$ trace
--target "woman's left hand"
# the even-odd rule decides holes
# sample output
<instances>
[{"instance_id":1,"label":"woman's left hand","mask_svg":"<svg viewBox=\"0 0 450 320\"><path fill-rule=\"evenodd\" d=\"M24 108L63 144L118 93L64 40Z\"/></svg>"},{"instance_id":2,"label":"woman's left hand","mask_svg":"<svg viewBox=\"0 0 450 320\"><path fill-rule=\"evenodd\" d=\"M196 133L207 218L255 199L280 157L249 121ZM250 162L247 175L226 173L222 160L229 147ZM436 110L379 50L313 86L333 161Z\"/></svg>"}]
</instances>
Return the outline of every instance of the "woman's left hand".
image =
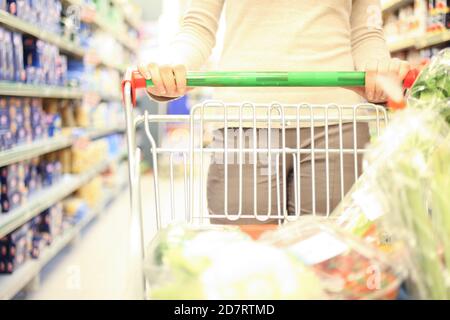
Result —
<instances>
[{"instance_id":1,"label":"woman's left hand","mask_svg":"<svg viewBox=\"0 0 450 320\"><path fill-rule=\"evenodd\" d=\"M375 60L371 60L366 64L365 73L366 71L365 85L365 89L359 92L370 102L375 103L382 103L387 101L387 96L377 81L377 77L381 75L386 76L391 76L396 77L399 81L403 81L407 74L410 69L410 65L407 61L403 61L394 57L393 59Z\"/></svg>"}]
</instances>

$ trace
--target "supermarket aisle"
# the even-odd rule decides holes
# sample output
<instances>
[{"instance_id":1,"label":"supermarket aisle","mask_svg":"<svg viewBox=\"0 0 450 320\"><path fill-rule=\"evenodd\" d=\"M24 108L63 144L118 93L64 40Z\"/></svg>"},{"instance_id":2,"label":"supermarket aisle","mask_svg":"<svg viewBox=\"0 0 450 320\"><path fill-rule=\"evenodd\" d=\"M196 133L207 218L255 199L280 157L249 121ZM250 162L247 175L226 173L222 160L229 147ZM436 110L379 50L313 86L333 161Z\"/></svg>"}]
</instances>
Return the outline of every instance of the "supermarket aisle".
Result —
<instances>
[{"instance_id":1,"label":"supermarket aisle","mask_svg":"<svg viewBox=\"0 0 450 320\"><path fill-rule=\"evenodd\" d=\"M99 216L86 228L77 242L67 248L53 261L45 268L42 275L40 288L35 294L28 294L27 299L139 299L141 281L139 269L140 256L136 240L131 242L129 237L133 238L133 226L130 217L128 189L126 190L110 205L108 210Z\"/></svg>"}]
</instances>

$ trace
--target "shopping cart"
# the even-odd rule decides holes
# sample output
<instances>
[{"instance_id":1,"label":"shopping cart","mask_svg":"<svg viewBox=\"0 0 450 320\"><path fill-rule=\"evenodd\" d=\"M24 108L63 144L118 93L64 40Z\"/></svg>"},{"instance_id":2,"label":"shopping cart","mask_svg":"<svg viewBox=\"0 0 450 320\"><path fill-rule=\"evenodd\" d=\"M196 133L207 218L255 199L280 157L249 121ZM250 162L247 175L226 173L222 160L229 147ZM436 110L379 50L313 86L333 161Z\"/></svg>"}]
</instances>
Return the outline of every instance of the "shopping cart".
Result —
<instances>
[{"instance_id":1,"label":"shopping cart","mask_svg":"<svg viewBox=\"0 0 450 320\"><path fill-rule=\"evenodd\" d=\"M143 79L136 70L129 69L123 84L129 158L129 167L132 211L140 217L141 246L143 258L145 254L144 223L140 185L140 169L141 151L136 145L136 129L143 126L146 138L150 141L153 169L153 186L146 187L146 194L153 193L155 208L154 226L158 230L172 221L180 219L190 223L207 224L213 222L238 224L255 238L263 231L272 228L278 224L297 219L302 215L303 202L308 202L310 206L307 214L329 217L333 210L332 197L343 198L346 192L361 173L361 160L364 153L364 144L359 143L357 131L360 125L368 126L372 137L379 135L388 121L388 114L385 107L368 103L353 105L313 105L304 103L296 105L242 103L206 102L192 107L189 115L159 115L146 112L142 115L134 115L133 110L136 100L136 90L152 85L152 81ZM216 72L198 73L192 72L187 75L187 85L191 87L275 87L279 86L330 87L349 87L364 86L365 72ZM161 146L152 134L151 126L162 126L175 123L184 124L189 128L189 139L184 147ZM209 211L206 198L208 169L218 156L223 173L223 186L208 192L213 193L224 192L218 198L223 204L218 212ZM221 128L223 134L223 144L204 144L204 131L211 126ZM261 158L265 159L265 175L267 179L267 194L257 187ZM306 175L309 179L306 188L310 190L307 199L302 195L306 185L301 181ZM329 130L338 130L334 141L329 140ZM302 174L304 159L309 165L308 174ZM257 207L262 201L267 202L264 213ZM302 145L303 136L310 136L308 145ZM324 179L321 189L317 188L316 179ZM322 137L320 141L314 138L320 129ZM324 199L319 211L317 203L318 198ZM243 205L247 201L253 204L250 210ZM169 203L161 202L162 192ZM163 166L167 169L163 178L161 170ZM281 135L275 139L272 132L277 132ZM262 128L266 129L262 135L257 131ZM348 167L352 168L352 174L348 175ZM232 197L235 205L228 205ZM287 134L292 143L287 145ZM287 200L288 194L291 198L290 205ZM409 74L408 82L413 83Z\"/></svg>"}]
</instances>

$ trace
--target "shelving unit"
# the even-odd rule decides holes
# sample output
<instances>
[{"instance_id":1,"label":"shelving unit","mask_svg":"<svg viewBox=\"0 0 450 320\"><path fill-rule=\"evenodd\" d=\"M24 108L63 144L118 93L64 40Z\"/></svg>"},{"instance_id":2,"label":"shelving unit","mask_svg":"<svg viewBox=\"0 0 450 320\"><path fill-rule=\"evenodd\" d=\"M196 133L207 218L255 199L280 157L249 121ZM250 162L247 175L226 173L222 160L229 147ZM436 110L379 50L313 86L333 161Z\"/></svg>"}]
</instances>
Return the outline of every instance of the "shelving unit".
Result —
<instances>
[{"instance_id":1,"label":"shelving unit","mask_svg":"<svg viewBox=\"0 0 450 320\"><path fill-rule=\"evenodd\" d=\"M87 171L74 175L64 175L61 179L51 186L38 191L27 199L25 203L6 214L0 214L0 238L15 230L46 209L70 195L106 170L111 164L122 162L127 156L125 150L116 157L102 161ZM103 190L104 194L103 201L76 225L68 229L49 246L42 251L39 259L30 259L11 275L0 275L0 299L9 299L13 297L34 279L38 278L42 268L79 234L82 229L87 225L112 202L125 187L128 180L124 179L113 191L107 187ZM58 47L60 51L72 59L83 60L84 64L90 64L116 70L122 73L126 71L126 66L114 61L114 56L104 60L93 50L83 48L78 44L61 35L44 30L5 11L0 10L0 26L10 30L33 36ZM92 140L101 138L116 133L123 133L126 128L122 125L108 124L107 128L94 128L82 130L75 130L69 135L61 135L22 145L0 152L0 167L23 161L72 146L81 138ZM112 95L79 88L38 85L5 81L0 81L0 96L30 97L60 99L84 99L84 101L121 101L120 91ZM96 15L92 22L93 28L108 33L127 50L135 51L139 43L126 32L118 31L100 16ZM137 28L137 22L124 14L125 22L133 28ZM84 5L81 0L62 0L62 4ZM95 95L94 99L89 99L90 95Z\"/></svg>"},{"instance_id":2,"label":"shelving unit","mask_svg":"<svg viewBox=\"0 0 450 320\"><path fill-rule=\"evenodd\" d=\"M77 236L78 236L83 229L85 227L108 207L122 190L126 188L126 179L122 179L123 181L114 189L104 196L104 199L99 206L91 211L77 224L64 232L60 237L56 238L50 246L44 249L38 259L30 259L21 266L12 275L0 275L0 299L11 299L25 287L33 278L37 277L44 266L48 263ZM115 160L120 162L120 159Z\"/></svg>"},{"instance_id":3,"label":"shelving unit","mask_svg":"<svg viewBox=\"0 0 450 320\"><path fill-rule=\"evenodd\" d=\"M93 19L92 24L104 31L110 34L120 43L125 47L132 51L136 50L138 45L137 40L132 38L124 33L119 32L107 23L101 16L95 15ZM64 0L62 1L70 5L74 5L82 7L84 5L83 1L79 0ZM126 22L127 21L133 20L130 18L126 18Z\"/></svg>"},{"instance_id":4,"label":"shelving unit","mask_svg":"<svg viewBox=\"0 0 450 320\"><path fill-rule=\"evenodd\" d=\"M22 225L43 211L72 193L88 182L93 178L105 170L111 163L116 162L123 158L125 154L121 154L116 159L112 159L105 160L95 166L85 173L77 175L68 175L64 177L57 183L48 188L42 190L30 198L25 204L14 210L4 215L0 216L0 238L6 235Z\"/></svg>"},{"instance_id":5,"label":"shelving unit","mask_svg":"<svg viewBox=\"0 0 450 320\"><path fill-rule=\"evenodd\" d=\"M43 85L37 85L14 82L0 81L0 95L7 96L34 97L48 98L71 99L81 99L83 96L83 91L77 88L63 87Z\"/></svg>"},{"instance_id":6,"label":"shelving unit","mask_svg":"<svg viewBox=\"0 0 450 320\"><path fill-rule=\"evenodd\" d=\"M389 48L391 52L403 50L411 48L421 49L445 43L450 41L450 31L448 30L443 32L433 33L427 34L423 36L413 38L405 39L396 42L388 43Z\"/></svg>"},{"instance_id":7,"label":"shelving unit","mask_svg":"<svg viewBox=\"0 0 450 320\"><path fill-rule=\"evenodd\" d=\"M55 45L60 48L60 50L71 55L79 57L83 57L85 53L84 49L80 48L79 45L62 37L58 35L39 28L33 25L2 10L0 10L0 24L4 25L11 29L30 35Z\"/></svg>"},{"instance_id":8,"label":"shelving unit","mask_svg":"<svg viewBox=\"0 0 450 320\"><path fill-rule=\"evenodd\" d=\"M408 4L413 3L414 0L389 0L391 1L387 1L383 2L382 6L382 10L386 12L389 11L393 11L398 9Z\"/></svg>"},{"instance_id":9,"label":"shelving unit","mask_svg":"<svg viewBox=\"0 0 450 320\"><path fill-rule=\"evenodd\" d=\"M79 46L79 45L71 41L66 39L61 36L38 28L33 25L14 16L0 9L0 24L2 24L10 29L31 35L42 40L57 46L63 53L69 54L76 57L83 58L87 53L87 51ZM124 72L126 68L110 61L103 60L98 63L106 67L115 69L121 72ZM137 49L134 46L133 49ZM138 45L134 43L136 46Z\"/></svg>"},{"instance_id":10,"label":"shelving unit","mask_svg":"<svg viewBox=\"0 0 450 320\"><path fill-rule=\"evenodd\" d=\"M8 150L0 152L0 167L8 165L13 163L30 159L45 154L71 146L77 139L76 137L59 135L51 138L45 139L28 144L20 145ZM106 136L116 132L124 132L125 128L119 125L100 129L89 129L84 136L91 140Z\"/></svg>"}]
</instances>

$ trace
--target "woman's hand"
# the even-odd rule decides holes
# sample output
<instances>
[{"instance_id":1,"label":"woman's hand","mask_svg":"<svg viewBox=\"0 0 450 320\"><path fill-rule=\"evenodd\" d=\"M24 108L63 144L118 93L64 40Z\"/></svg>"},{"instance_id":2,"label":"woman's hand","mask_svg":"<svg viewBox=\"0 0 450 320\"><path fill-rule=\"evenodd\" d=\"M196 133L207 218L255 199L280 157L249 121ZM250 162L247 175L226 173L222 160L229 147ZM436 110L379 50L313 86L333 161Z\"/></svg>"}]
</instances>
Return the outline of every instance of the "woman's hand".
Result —
<instances>
[{"instance_id":1,"label":"woman's hand","mask_svg":"<svg viewBox=\"0 0 450 320\"><path fill-rule=\"evenodd\" d=\"M188 90L186 84L186 67L183 65L160 65L153 63L147 65L138 67L138 69L142 76L147 79L152 79L154 86L147 88L148 93L156 97L171 98L176 98L184 95Z\"/></svg>"},{"instance_id":2,"label":"woman's hand","mask_svg":"<svg viewBox=\"0 0 450 320\"><path fill-rule=\"evenodd\" d=\"M375 103L379 103L386 102L387 96L378 82L377 77L381 75L384 76L392 76L396 78L400 81L403 81L407 74L410 69L410 64L407 62L399 59L395 58L394 59L378 60L372 60L367 63L364 71L366 72L365 84L365 89L358 92L363 95L369 102Z\"/></svg>"}]
</instances>

